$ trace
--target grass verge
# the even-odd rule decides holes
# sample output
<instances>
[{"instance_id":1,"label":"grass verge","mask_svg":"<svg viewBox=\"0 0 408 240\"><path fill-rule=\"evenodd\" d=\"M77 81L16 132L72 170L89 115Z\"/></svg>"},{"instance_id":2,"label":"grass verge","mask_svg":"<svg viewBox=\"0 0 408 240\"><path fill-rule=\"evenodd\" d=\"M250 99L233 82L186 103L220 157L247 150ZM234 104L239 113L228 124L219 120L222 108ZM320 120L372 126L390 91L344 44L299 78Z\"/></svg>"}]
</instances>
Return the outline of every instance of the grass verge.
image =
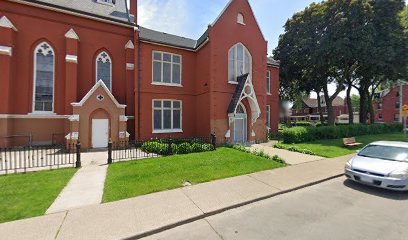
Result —
<instances>
[{"instance_id":1,"label":"grass verge","mask_svg":"<svg viewBox=\"0 0 408 240\"><path fill-rule=\"evenodd\" d=\"M357 150L362 148L366 145L375 141L406 141L403 133L391 133L387 134L365 135L356 137L356 142L364 143L358 147L344 147L342 139L320 140L306 143L290 144L278 144L286 148L295 147L299 149L304 149L310 151L319 156L331 158L336 157L352 154Z\"/></svg>"},{"instance_id":2,"label":"grass verge","mask_svg":"<svg viewBox=\"0 0 408 240\"><path fill-rule=\"evenodd\" d=\"M15 174L4 176L0 176L0 223L26 218L43 215L53 202L61 191L66 185L77 170L71 168L66 169L20 174Z\"/></svg>"},{"instance_id":3,"label":"grass verge","mask_svg":"<svg viewBox=\"0 0 408 240\"><path fill-rule=\"evenodd\" d=\"M259 171L277 168L285 166L285 164L276 162L269 159L228 148L220 147L216 151L183 155L177 155L159 158L113 164L109 166L107 178L105 185L103 200L105 202L110 202L129 198L160 191L182 187L183 183L187 182L194 184L251 173Z\"/></svg>"}]
</instances>

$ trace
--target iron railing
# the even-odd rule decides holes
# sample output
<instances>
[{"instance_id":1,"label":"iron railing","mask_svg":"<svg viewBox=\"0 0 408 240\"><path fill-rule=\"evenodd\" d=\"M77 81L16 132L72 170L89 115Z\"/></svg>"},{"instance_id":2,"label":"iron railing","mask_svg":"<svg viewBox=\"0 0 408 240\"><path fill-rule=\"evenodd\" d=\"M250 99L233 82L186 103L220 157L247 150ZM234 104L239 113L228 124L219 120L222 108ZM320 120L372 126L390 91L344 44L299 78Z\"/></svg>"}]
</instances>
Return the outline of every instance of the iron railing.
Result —
<instances>
[{"instance_id":1,"label":"iron railing","mask_svg":"<svg viewBox=\"0 0 408 240\"><path fill-rule=\"evenodd\" d=\"M174 154L174 146L184 143L189 143L190 145L197 144L207 144L207 145L211 144L215 150L216 146L216 138L214 134L209 137L179 138L160 138L145 140L133 141L129 142L125 141L115 142L109 142L108 149L108 165L114 162L130 160L138 160L150 158L154 158Z\"/></svg>"},{"instance_id":2,"label":"iron railing","mask_svg":"<svg viewBox=\"0 0 408 240\"><path fill-rule=\"evenodd\" d=\"M12 173L19 173L31 171L38 171L48 169L57 169L63 167L80 167L80 144L74 144L70 145L57 145L35 146L12 147L8 148L0 148L0 175Z\"/></svg>"}]
</instances>

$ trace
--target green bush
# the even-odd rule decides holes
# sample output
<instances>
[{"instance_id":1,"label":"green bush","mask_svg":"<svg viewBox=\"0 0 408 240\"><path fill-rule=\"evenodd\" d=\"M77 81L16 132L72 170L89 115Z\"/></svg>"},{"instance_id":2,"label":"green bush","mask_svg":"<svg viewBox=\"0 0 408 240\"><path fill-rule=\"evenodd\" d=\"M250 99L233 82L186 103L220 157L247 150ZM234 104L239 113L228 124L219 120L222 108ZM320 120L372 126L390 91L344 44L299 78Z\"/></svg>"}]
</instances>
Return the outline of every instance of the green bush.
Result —
<instances>
[{"instance_id":1,"label":"green bush","mask_svg":"<svg viewBox=\"0 0 408 240\"><path fill-rule=\"evenodd\" d=\"M314 124L310 122L294 122L293 121L292 126L305 127L309 127L314 126Z\"/></svg>"},{"instance_id":2,"label":"green bush","mask_svg":"<svg viewBox=\"0 0 408 240\"><path fill-rule=\"evenodd\" d=\"M267 154L262 150L259 151L255 150L252 151L247 148L244 146L239 144L237 145L229 144L225 144L224 147L232 148L239 151L245 152L251 154L268 159L286 165L286 163L283 159L276 155L275 155L272 157Z\"/></svg>"},{"instance_id":3,"label":"green bush","mask_svg":"<svg viewBox=\"0 0 408 240\"><path fill-rule=\"evenodd\" d=\"M144 143L141 148L142 150L143 151L149 153L155 153L161 155L168 155L169 153L168 144L163 143L156 141L152 140L154 141L149 141Z\"/></svg>"},{"instance_id":4,"label":"green bush","mask_svg":"<svg viewBox=\"0 0 408 240\"><path fill-rule=\"evenodd\" d=\"M286 146L278 143L274 145L274 148L283 149L294 152L297 152L310 155L318 155L312 151L311 151L307 149L302 149L296 146Z\"/></svg>"},{"instance_id":5,"label":"green bush","mask_svg":"<svg viewBox=\"0 0 408 240\"><path fill-rule=\"evenodd\" d=\"M325 139L333 139L351 137L363 135L379 134L397 132L402 131L402 124L398 123L387 123L385 124L374 124L370 125L362 124L348 125L328 126L324 126L316 128L304 127L297 127L285 129L282 132L283 143L297 143L306 142Z\"/></svg>"},{"instance_id":6,"label":"green bush","mask_svg":"<svg viewBox=\"0 0 408 240\"><path fill-rule=\"evenodd\" d=\"M193 148L192 147L189 143L185 142L186 143L176 144L172 144L172 149L174 149L173 152L175 154L188 154L193 152Z\"/></svg>"}]
</instances>

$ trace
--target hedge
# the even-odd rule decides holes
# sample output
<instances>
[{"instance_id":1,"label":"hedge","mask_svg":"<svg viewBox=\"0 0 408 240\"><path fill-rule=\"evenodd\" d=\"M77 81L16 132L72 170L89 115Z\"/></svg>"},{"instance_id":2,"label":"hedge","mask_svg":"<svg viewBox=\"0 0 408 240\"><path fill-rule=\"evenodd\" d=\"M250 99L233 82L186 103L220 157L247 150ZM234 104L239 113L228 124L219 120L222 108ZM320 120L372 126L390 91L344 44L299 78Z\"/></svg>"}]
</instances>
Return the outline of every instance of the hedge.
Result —
<instances>
[{"instance_id":1,"label":"hedge","mask_svg":"<svg viewBox=\"0 0 408 240\"><path fill-rule=\"evenodd\" d=\"M171 148L169 150L169 144L164 142L160 140L153 140L143 143L141 147L142 151L149 153L155 153L160 155L185 154L200 152L212 151L215 150L213 145L212 144L208 144L198 141L189 141L181 142L183 141L178 141L175 143L171 144Z\"/></svg>"},{"instance_id":2,"label":"hedge","mask_svg":"<svg viewBox=\"0 0 408 240\"><path fill-rule=\"evenodd\" d=\"M296 146L286 146L282 144L278 144L280 143L273 145L274 148L287 150L293 152L297 152L309 155L317 155L317 154L310 150L306 149L302 149Z\"/></svg>"},{"instance_id":3,"label":"hedge","mask_svg":"<svg viewBox=\"0 0 408 240\"><path fill-rule=\"evenodd\" d=\"M402 131L403 127L401 123L387 123L383 124L376 124L368 125L364 124L348 125L328 126L324 126L316 128L302 127L297 127L285 129L282 132L283 143L299 143L325 139L334 139L350 137L358 136L363 135L380 134L387 133L398 132Z\"/></svg>"}]
</instances>

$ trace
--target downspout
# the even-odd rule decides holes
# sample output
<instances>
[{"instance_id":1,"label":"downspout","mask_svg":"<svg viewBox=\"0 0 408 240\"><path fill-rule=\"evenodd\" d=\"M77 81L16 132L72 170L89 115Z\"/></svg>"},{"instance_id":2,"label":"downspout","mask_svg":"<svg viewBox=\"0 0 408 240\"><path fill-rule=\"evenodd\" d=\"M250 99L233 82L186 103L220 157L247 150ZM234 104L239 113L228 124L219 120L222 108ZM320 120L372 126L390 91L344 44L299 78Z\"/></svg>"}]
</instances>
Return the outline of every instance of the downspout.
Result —
<instances>
[{"instance_id":1,"label":"downspout","mask_svg":"<svg viewBox=\"0 0 408 240\"><path fill-rule=\"evenodd\" d=\"M141 61L140 63L141 57L141 42L139 36L138 39L138 57L137 55L138 61L138 80L137 84L138 88L137 93L138 104L137 109L138 109L137 118L137 123L138 121L137 128L137 139L140 140L140 119L140 110L141 106L140 102L141 98L140 94L141 78Z\"/></svg>"}]
</instances>

